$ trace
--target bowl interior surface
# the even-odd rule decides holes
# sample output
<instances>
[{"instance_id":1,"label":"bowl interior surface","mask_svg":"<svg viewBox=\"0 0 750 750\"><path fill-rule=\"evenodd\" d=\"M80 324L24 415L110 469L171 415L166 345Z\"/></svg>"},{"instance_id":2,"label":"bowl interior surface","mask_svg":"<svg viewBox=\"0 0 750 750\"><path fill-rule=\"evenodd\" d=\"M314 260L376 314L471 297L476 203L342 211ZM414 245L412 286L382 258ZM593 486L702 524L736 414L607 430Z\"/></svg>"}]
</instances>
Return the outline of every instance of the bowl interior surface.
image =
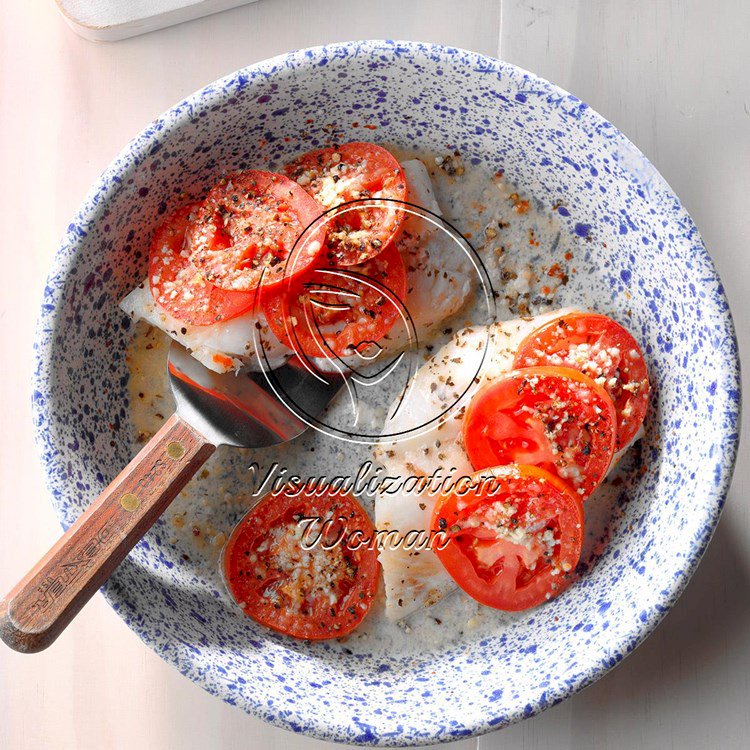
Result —
<instances>
[{"instance_id":1,"label":"bowl interior surface","mask_svg":"<svg viewBox=\"0 0 750 750\"><path fill-rule=\"evenodd\" d=\"M226 169L280 164L297 153L334 142L366 140L437 153L458 149L468 163L499 170L551 210L554 205L564 227L578 241L577 272L557 302L593 308L627 321L647 357L654 390L642 451L646 471L623 481L611 538L596 563L564 597L510 620L505 629L489 637L465 638L451 647L408 655L377 652L349 656L327 644L295 644L237 616L217 587L183 562L167 542L170 531L158 523L112 577L104 593L123 619L154 649L193 680L225 700L278 725L328 739L375 744L427 743L475 734L533 714L575 692L616 664L651 631L679 594L696 565L718 519L736 452L739 394L737 350L723 288L693 223L660 175L623 135L575 97L513 66L469 52L415 43L360 42L298 52L239 71L183 101L131 142L96 185L67 232L47 286L38 335L35 392L37 432L56 508L64 525L69 525L133 455L124 353L132 332L116 303L145 274L149 236L164 213L204 191Z\"/></svg>"}]
</instances>

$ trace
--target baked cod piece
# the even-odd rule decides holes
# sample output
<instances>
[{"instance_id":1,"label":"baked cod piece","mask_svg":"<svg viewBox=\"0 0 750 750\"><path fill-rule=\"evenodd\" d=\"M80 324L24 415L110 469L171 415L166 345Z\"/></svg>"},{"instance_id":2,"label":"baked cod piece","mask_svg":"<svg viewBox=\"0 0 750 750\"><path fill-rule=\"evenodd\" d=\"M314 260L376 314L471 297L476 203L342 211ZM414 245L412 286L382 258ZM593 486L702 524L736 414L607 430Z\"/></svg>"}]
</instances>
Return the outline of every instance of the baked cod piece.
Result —
<instances>
[{"instance_id":1,"label":"baked cod piece","mask_svg":"<svg viewBox=\"0 0 750 750\"><path fill-rule=\"evenodd\" d=\"M408 216L398 246L407 266L407 294L404 302L413 322L418 340L427 339L441 322L454 314L464 305L472 290L470 263L450 236L438 228L438 222L432 223L419 216ZM206 326L189 325L176 319L155 301L148 283L145 279L120 302L121 309L134 320L142 320L156 327L191 351L192 356L210 369L222 373L245 367L259 369L252 331L259 326L266 355L272 367L283 365L291 352L270 332L262 312L249 312L236 318ZM439 215L440 211L426 167L419 159L403 162L410 201ZM409 345L409 332L403 325L379 342L384 349L399 350Z\"/></svg>"},{"instance_id":2,"label":"baked cod piece","mask_svg":"<svg viewBox=\"0 0 750 750\"><path fill-rule=\"evenodd\" d=\"M402 534L412 530L429 530L442 479L456 480L474 473L462 443L462 415L471 397L479 386L511 370L516 350L525 337L541 325L570 309L566 309L535 317L467 328L460 331L414 374L409 397L401 406L389 426L389 431L413 429L431 415L448 410L441 422L430 431L395 443L381 443L375 447L375 458L384 468L387 476L435 476L435 481L422 491L406 491L378 494L375 505L376 527L380 530L395 530ZM411 550L391 545L381 550L379 557L383 570L386 598L386 612L390 619L400 619L422 608L433 605L457 587L431 549ZM476 373L481 372L481 383L476 383Z\"/></svg>"}]
</instances>

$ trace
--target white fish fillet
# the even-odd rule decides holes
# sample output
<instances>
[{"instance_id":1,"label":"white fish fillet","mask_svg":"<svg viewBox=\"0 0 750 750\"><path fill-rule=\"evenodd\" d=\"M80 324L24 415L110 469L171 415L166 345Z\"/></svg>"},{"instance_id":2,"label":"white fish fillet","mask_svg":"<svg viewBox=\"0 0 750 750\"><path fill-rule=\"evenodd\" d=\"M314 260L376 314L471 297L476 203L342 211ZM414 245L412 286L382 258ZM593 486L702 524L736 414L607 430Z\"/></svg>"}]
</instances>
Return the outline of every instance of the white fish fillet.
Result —
<instances>
[{"instance_id":1,"label":"white fish fillet","mask_svg":"<svg viewBox=\"0 0 750 750\"><path fill-rule=\"evenodd\" d=\"M192 356L209 369L221 373L239 369L243 364L259 370L253 340L253 333L256 323L260 322L265 351L273 366L280 366L288 358L289 350L275 338L268 328L262 313L257 316L252 312L208 326L191 326L176 319L157 304L152 295L147 281L143 281L120 302L121 309L134 320L142 320L158 328L191 351ZM224 357L230 357L231 364L224 363Z\"/></svg>"},{"instance_id":2,"label":"white fish fillet","mask_svg":"<svg viewBox=\"0 0 750 750\"><path fill-rule=\"evenodd\" d=\"M424 163L418 159L410 159L401 163L406 180L408 202L439 216L443 215L435 197L432 183L427 169ZM439 229L437 224L415 213L408 215L403 224L403 232L413 235L417 235L425 239Z\"/></svg>"},{"instance_id":3,"label":"white fish fillet","mask_svg":"<svg viewBox=\"0 0 750 750\"><path fill-rule=\"evenodd\" d=\"M403 301L413 324L413 330L398 322L378 343L383 350L392 353L408 348L412 334L421 343L429 340L444 321L452 317L464 307L474 290L474 271L471 261L460 244L441 228L439 218L432 221L420 215L411 214L405 219L402 234L397 245L407 267L407 294ZM403 161L402 165L406 178L409 202L426 209L439 217L441 210L435 198L432 183L424 163L417 159ZM344 362L354 367L363 364L356 355L342 358ZM316 364L322 369L328 369L325 360L317 359Z\"/></svg>"},{"instance_id":4,"label":"white fish fillet","mask_svg":"<svg viewBox=\"0 0 750 750\"><path fill-rule=\"evenodd\" d=\"M458 246L435 225L417 216L407 218L401 249L410 270L406 273L409 292L404 302L412 317L418 338L425 339L435 327L462 307L472 290L470 265ZM131 318L143 320L160 329L191 351L192 355L208 368L217 372L236 370L243 366L258 369L252 335L253 327L259 321L267 355L272 367L282 365L291 352L269 331L262 313L257 316L251 312L231 320L208 326L190 326L176 319L156 303L145 280L121 301L120 306ZM436 201L427 169L419 159L403 162L410 201L440 215L440 209ZM391 337L386 337L381 344L384 349L397 350L408 345L408 331L403 326ZM225 357L231 358L231 364L223 363ZM353 357L352 362L358 364L359 360ZM321 359L320 366L326 367Z\"/></svg>"},{"instance_id":5,"label":"white fish fillet","mask_svg":"<svg viewBox=\"0 0 750 750\"><path fill-rule=\"evenodd\" d=\"M566 308L532 318L520 319L462 330L414 374L411 395L388 426L390 431L411 429L428 415L436 413L441 405L450 406L458 395L468 388L468 393L453 406L443 423L428 433L396 443L383 443L375 447L375 459L384 466L384 475L391 477L430 476L438 470L443 478L449 475L454 480L472 473L472 468L462 444L461 434L463 410L475 389L511 370L517 348L527 335L550 320L575 310ZM431 606L457 587L432 550L413 551L386 546L378 553L384 575L386 595L386 613L392 619L401 619L423 607ZM429 530L437 495L433 492L402 491L395 493L380 492L375 503L376 527L380 530L398 531L401 535L412 530ZM487 356L482 366L481 383L471 383L489 337ZM616 455L610 471L630 445L642 436L640 431L630 444Z\"/></svg>"},{"instance_id":6,"label":"white fish fillet","mask_svg":"<svg viewBox=\"0 0 750 750\"><path fill-rule=\"evenodd\" d=\"M405 305L411 317L418 341L426 341L444 321L457 313L466 303L474 289L474 273L471 261L462 248L449 233L439 227L439 220L432 222L425 217L412 215L406 221L398 246L407 267L407 291ZM402 162L407 181L409 202L423 207L440 216L441 210L435 199L432 185L426 166L419 160L415 159ZM409 343L407 328L396 325L380 344L389 349L402 349Z\"/></svg>"}]
</instances>

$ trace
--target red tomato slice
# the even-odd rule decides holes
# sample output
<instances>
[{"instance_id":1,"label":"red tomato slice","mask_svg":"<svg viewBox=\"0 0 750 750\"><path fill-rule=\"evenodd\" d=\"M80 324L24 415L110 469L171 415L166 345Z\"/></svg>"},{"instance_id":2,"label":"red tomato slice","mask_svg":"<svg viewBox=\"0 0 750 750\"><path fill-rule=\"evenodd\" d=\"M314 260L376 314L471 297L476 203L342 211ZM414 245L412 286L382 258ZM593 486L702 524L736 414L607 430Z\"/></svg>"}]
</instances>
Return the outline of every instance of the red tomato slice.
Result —
<instances>
[{"instance_id":1,"label":"red tomato slice","mask_svg":"<svg viewBox=\"0 0 750 750\"><path fill-rule=\"evenodd\" d=\"M249 170L231 174L221 180L210 190L187 235L190 252L190 259L208 281L222 288L235 291L255 291L261 283L266 287L279 283L290 270L286 262L303 231L321 214L319 205L295 183L282 175L261 171ZM301 273L315 260L322 250L324 234L320 231L310 235L295 252L292 274Z\"/></svg>"},{"instance_id":2,"label":"red tomato slice","mask_svg":"<svg viewBox=\"0 0 750 750\"><path fill-rule=\"evenodd\" d=\"M201 203L195 203L179 209L168 217L156 230L151 241L149 256L149 282L152 295L157 303L174 317L183 322L198 326L205 326L236 317L248 311L253 305L254 295L241 292L232 292L220 289L206 281L189 259L185 246L185 235L191 219L200 209Z\"/></svg>"},{"instance_id":3,"label":"red tomato slice","mask_svg":"<svg viewBox=\"0 0 750 750\"><path fill-rule=\"evenodd\" d=\"M303 155L285 167L286 174L297 182L327 210L352 200L381 198L405 201L407 195L406 180L401 166L392 154L382 147L370 143L352 142L336 148L319 149ZM381 206L362 206L336 215L332 220L332 226L328 234L329 259L337 265L355 265L379 254L391 241L399 230L405 214L396 203L386 203Z\"/></svg>"},{"instance_id":4,"label":"red tomato slice","mask_svg":"<svg viewBox=\"0 0 750 750\"><path fill-rule=\"evenodd\" d=\"M580 370L606 389L614 403L617 415L617 450L625 447L633 438L643 422L648 405L650 388L646 364L640 349L632 335L618 323L605 315L575 312L552 320L528 336L521 344L516 355L514 366L518 368L542 365L564 366Z\"/></svg>"},{"instance_id":5,"label":"red tomato slice","mask_svg":"<svg viewBox=\"0 0 750 750\"><path fill-rule=\"evenodd\" d=\"M464 418L463 435L465 448L474 469L514 464L539 466L563 479L583 498L588 497L605 476L615 451L616 416L613 404L606 391L580 372L569 368L536 367L514 371L484 387L472 398Z\"/></svg>"},{"instance_id":6,"label":"red tomato slice","mask_svg":"<svg viewBox=\"0 0 750 750\"><path fill-rule=\"evenodd\" d=\"M433 529L446 535L448 543L435 545L435 551L448 573L465 592L484 605L507 611L523 610L540 604L560 594L572 581L572 573L579 560L583 543L584 517L581 500L559 478L537 467L518 465L491 469L473 474L471 486L448 496L436 505L432 521Z\"/></svg>"},{"instance_id":7,"label":"red tomato slice","mask_svg":"<svg viewBox=\"0 0 750 750\"><path fill-rule=\"evenodd\" d=\"M363 356L373 350L369 349L390 330L400 315L401 304L406 292L406 271L404 263L396 247L392 244L377 256L357 266L317 268L268 294L264 292L261 297L264 314L273 333L288 347L309 357L344 356L357 352Z\"/></svg>"},{"instance_id":8,"label":"red tomato slice","mask_svg":"<svg viewBox=\"0 0 750 750\"><path fill-rule=\"evenodd\" d=\"M376 546L359 543L373 537L374 530L368 515L352 497L344 493L317 488L313 490L288 486L282 492L265 496L242 520L234 530L223 552L223 570L229 591L247 615L271 629L299 639L320 640L341 637L351 632L366 616L375 597L379 574ZM309 532L299 523L302 518L318 518L322 521L311 527ZM317 544L310 544L320 532L322 536Z\"/></svg>"}]
</instances>

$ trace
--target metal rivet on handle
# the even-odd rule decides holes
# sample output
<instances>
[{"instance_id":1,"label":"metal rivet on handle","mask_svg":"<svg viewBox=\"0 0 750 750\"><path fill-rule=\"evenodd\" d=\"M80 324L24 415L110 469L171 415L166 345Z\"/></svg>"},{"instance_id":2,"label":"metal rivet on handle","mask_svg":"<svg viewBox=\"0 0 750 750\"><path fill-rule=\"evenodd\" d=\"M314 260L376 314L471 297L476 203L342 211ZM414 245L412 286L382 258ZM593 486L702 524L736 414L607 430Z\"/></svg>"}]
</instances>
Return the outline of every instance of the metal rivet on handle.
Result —
<instances>
[{"instance_id":1,"label":"metal rivet on handle","mask_svg":"<svg viewBox=\"0 0 750 750\"><path fill-rule=\"evenodd\" d=\"M169 458L176 460L182 458L185 453L185 448L180 442L174 441L168 444L166 451Z\"/></svg>"},{"instance_id":2,"label":"metal rivet on handle","mask_svg":"<svg viewBox=\"0 0 750 750\"><path fill-rule=\"evenodd\" d=\"M135 494L131 493L125 493L120 499L120 503L123 509L129 512L135 511L139 507L140 503L139 498Z\"/></svg>"}]
</instances>

